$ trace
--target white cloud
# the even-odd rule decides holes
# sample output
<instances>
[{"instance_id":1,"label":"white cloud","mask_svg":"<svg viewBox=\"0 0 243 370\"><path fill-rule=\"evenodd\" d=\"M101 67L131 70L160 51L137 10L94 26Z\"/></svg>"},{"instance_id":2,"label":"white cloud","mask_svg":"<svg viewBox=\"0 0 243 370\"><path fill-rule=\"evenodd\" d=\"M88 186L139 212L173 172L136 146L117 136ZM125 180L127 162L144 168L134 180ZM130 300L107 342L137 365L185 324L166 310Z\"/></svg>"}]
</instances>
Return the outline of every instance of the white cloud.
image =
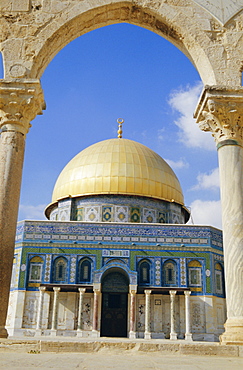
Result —
<instances>
[{"instance_id":1,"label":"white cloud","mask_svg":"<svg viewBox=\"0 0 243 370\"><path fill-rule=\"evenodd\" d=\"M25 220L23 219L34 220L46 220L46 218L44 215L44 210L46 206L45 204L41 204L36 206L20 204L19 209L19 220Z\"/></svg>"},{"instance_id":2,"label":"white cloud","mask_svg":"<svg viewBox=\"0 0 243 370\"><path fill-rule=\"evenodd\" d=\"M208 150L215 150L215 144L213 139L211 133L207 133L200 130L193 116L203 85L200 81L194 86L187 86L186 88L173 91L170 95L170 97L168 102L171 107L179 113L179 118L174 122L180 130L178 134L179 135L179 139L185 146L190 147L196 147Z\"/></svg>"},{"instance_id":3,"label":"white cloud","mask_svg":"<svg viewBox=\"0 0 243 370\"><path fill-rule=\"evenodd\" d=\"M214 168L209 174L205 173L200 173L197 177L197 179L198 183L192 189L192 190L209 189L214 190L219 189L220 185L219 178L219 168Z\"/></svg>"},{"instance_id":4,"label":"white cloud","mask_svg":"<svg viewBox=\"0 0 243 370\"><path fill-rule=\"evenodd\" d=\"M158 139L160 140L164 140L164 136L165 128L162 128L158 130Z\"/></svg>"},{"instance_id":5,"label":"white cloud","mask_svg":"<svg viewBox=\"0 0 243 370\"><path fill-rule=\"evenodd\" d=\"M193 220L194 225L195 224L204 225L208 225L213 226L217 228L222 229L221 210L221 204L220 200L216 201L203 201L198 199L198 200L193 201L191 205L190 206L192 218L189 222L191 224Z\"/></svg>"},{"instance_id":6,"label":"white cloud","mask_svg":"<svg viewBox=\"0 0 243 370\"><path fill-rule=\"evenodd\" d=\"M179 159L178 161L174 161L169 159L165 159L165 160L169 165L170 166L174 169L173 170L184 168L188 168L189 166L188 162L186 162L184 158Z\"/></svg>"}]
</instances>

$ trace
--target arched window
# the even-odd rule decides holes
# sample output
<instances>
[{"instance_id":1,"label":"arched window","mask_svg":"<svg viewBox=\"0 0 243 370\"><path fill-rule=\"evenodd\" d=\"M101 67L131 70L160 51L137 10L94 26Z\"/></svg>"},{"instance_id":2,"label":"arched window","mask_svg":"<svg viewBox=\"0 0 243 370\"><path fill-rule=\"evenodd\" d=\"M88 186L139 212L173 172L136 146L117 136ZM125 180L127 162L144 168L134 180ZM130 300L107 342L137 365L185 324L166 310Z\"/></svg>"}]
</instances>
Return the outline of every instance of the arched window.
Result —
<instances>
[{"instance_id":1,"label":"arched window","mask_svg":"<svg viewBox=\"0 0 243 370\"><path fill-rule=\"evenodd\" d=\"M215 266L215 292L218 294L223 294L223 269L220 263L216 263Z\"/></svg>"},{"instance_id":2,"label":"arched window","mask_svg":"<svg viewBox=\"0 0 243 370\"><path fill-rule=\"evenodd\" d=\"M148 261L142 261L139 266L139 282L141 285L150 284L150 265Z\"/></svg>"},{"instance_id":3,"label":"arched window","mask_svg":"<svg viewBox=\"0 0 243 370\"><path fill-rule=\"evenodd\" d=\"M32 258L31 259L29 263L29 282L40 282L42 281L43 265L44 261L43 260L40 256L36 256Z\"/></svg>"},{"instance_id":4,"label":"arched window","mask_svg":"<svg viewBox=\"0 0 243 370\"><path fill-rule=\"evenodd\" d=\"M78 278L80 283L83 282L81 283L87 282L87 283L91 281L91 261L89 259L85 258L86 259L82 259L79 264L79 269Z\"/></svg>"},{"instance_id":5,"label":"arched window","mask_svg":"<svg viewBox=\"0 0 243 370\"><path fill-rule=\"evenodd\" d=\"M202 266L200 262L196 260L193 260L188 263L188 274L189 286L196 287L200 286L202 285L201 276L202 270Z\"/></svg>"},{"instance_id":6,"label":"arched window","mask_svg":"<svg viewBox=\"0 0 243 370\"><path fill-rule=\"evenodd\" d=\"M177 277L177 273L176 275L177 270L175 261L169 260L164 263L163 271L164 285L170 286L172 285L176 285Z\"/></svg>"},{"instance_id":7,"label":"arched window","mask_svg":"<svg viewBox=\"0 0 243 370\"><path fill-rule=\"evenodd\" d=\"M67 261L64 257L60 257L56 259L54 263L53 274L53 281L59 283L63 283L67 282Z\"/></svg>"}]
</instances>

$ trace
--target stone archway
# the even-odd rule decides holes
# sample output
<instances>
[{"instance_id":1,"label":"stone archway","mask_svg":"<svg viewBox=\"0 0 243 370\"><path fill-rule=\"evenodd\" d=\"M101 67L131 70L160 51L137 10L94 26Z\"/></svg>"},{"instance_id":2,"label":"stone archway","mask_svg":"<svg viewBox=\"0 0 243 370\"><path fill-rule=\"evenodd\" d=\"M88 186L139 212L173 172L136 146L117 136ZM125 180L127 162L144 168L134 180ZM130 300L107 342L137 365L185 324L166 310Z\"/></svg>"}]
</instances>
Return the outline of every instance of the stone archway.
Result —
<instances>
[{"instance_id":1,"label":"stone archway","mask_svg":"<svg viewBox=\"0 0 243 370\"><path fill-rule=\"evenodd\" d=\"M243 6L229 0L223 6L221 1L189 0L146 1L142 3L135 1L111 2L107 0L82 1L77 0L67 1L56 0L48 1L27 0L17 1L11 0L1 4L0 37L5 79L0 82L0 125L1 129L0 166L0 221L1 225L0 240L1 251L0 260L0 337L7 335L5 326L17 216L24 153L25 137L29 129L31 120L44 109L44 98L39 79L45 68L57 52L75 38L96 28L119 22L127 22L144 27L164 37L174 44L189 57L197 69L206 87L203 93L195 114L200 127L203 131L211 131L216 141L219 157L223 222L228 319L226 323L226 331L222 338L224 343L243 343L243 287L242 283L243 263L243 127L243 89L241 85L241 74L243 67Z\"/></svg>"},{"instance_id":2,"label":"stone archway","mask_svg":"<svg viewBox=\"0 0 243 370\"><path fill-rule=\"evenodd\" d=\"M129 283L128 278L121 269L116 269L112 268L107 270L105 275L102 280L101 286L102 296L101 321L101 336L112 337L127 337L127 330L128 308L128 301Z\"/></svg>"}]
</instances>

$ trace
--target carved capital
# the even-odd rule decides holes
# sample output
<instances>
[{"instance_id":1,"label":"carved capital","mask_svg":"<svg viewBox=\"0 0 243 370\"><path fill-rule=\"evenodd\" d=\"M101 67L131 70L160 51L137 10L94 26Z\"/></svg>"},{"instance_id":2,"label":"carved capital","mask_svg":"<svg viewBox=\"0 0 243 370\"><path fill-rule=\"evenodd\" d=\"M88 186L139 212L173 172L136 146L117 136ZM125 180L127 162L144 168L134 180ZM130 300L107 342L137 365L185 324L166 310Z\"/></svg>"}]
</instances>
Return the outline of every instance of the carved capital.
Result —
<instances>
[{"instance_id":1,"label":"carved capital","mask_svg":"<svg viewBox=\"0 0 243 370\"><path fill-rule=\"evenodd\" d=\"M37 114L42 114L42 110L45 109L45 105L43 93L39 80L30 80L12 81L0 80L0 128L2 131L18 131L25 135L31 126L30 122L35 118Z\"/></svg>"},{"instance_id":2,"label":"carved capital","mask_svg":"<svg viewBox=\"0 0 243 370\"><path fill-rule=\"evenodd\" d=\"M215 86L205 86L196 109L194 116L195 117L200 129L204 131L210 131L216 142L219 147L224 144L239 145L243 146L243 88L236 89L227 87Z\"/></svg>"}]
</instances>

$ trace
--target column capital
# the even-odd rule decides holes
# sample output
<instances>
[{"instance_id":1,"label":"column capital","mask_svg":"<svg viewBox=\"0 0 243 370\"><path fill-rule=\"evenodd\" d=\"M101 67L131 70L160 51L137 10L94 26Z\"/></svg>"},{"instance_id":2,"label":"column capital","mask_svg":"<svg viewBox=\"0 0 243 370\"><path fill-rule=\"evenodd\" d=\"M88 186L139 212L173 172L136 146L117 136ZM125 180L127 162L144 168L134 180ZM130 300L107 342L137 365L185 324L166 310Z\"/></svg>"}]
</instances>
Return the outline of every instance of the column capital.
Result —
<instances>
[{"instance_id":1,"label":"column capital","mask_svg":"<svg viewBox=\"0 0 243 370\"><path fill-rule=\"evenodd\" d=\"M99 294L97 293L101 293L101 284L100 283L96 283L93 285L93 289L94 293Z\"/></svg>"},{"instance_id":2,"label":"column capital","mask_svg":"<svg viewBox=\"0 0 243 370\"><path fill-rule=\"evenodd\" d=\"M46 289L46 287L44 286L40 286L39 289L40 292L44 292Z\"/></svg>"},{"instance_id":3,"label":"column capital","mask_svg":"<svg viewBox=\"0 0 243 370\"><path fill-rule=\"evenodd\" d=\"M184 295L186 296L190 296L191 295L191 291L184 291Z\"/></svg>"},{"instance_id":4,"label":"column capital","mask_svg":"<svg viewBox=\"0 0 243 370\"><path fill-rule=\"evenodd\" d=\"M150 295L152 291L153 290L144 290L144 292L146 295Z\"/></svg>"},{"instance_id":5,"label":"column capital","mask_svg":"<svg viewBox=\"0 0 243 370\"><path fill-rule=\"evenodd\" d=\"M129 288L129 293L132 294L136 294L137 292L137 285L131 285L130 283Z\"/></svg>"},{"instance_id":6,"label":"column capital","mask_svg":"<svg viewBox=\"0 0 243 370\"><path fill-rule=\"evenodd\" d=\"M215 140L216 144L218 148L224 145L238 145L243 146L243 88L234 88L223 86L205 86L202 93L195 111L194 115L201 131L210 131Z\"/></svg>"},{"instance_id":7,"label":"column capital","mask_svg":"<svg viewBox=\"0 0 243 370\"><path fill-rule=\"evenodd\" d=\"M169 292L170 296L174 297L176 295L177 291L175 290L170 290Z\"/></svg>"},{"instance_id":8,"label":"column capital","mask_svg":"<svg viewBox=\"0 0 243 370\"><path fill-rule=\"evenodd\" d=\"M56 292L58 292L62 289L59 287L53 287L53 291Z\"/></svg>"},{"instance_id":9,"label":"column capital","mask_svg":"<svg viewBox=\"0 0 243 370\"><path fill-rule=\"evenodd\" d=\"M2 132L7 131L16 131L26 135L30 127L31 127L30 122L45 109L44 95L41 86L40 81L36 79L37 80L0 80L0 128Z\"/></svg>"},{"instance_id":10,"label":"column capital","mask_svg":"<svg viewBox=\"0 0 243 370\"><path fill-rule=\"evenodd\" d=\"M79 293L84 294L86 290L86 288L78 288Z\"/></svg>"}]
</instances>

